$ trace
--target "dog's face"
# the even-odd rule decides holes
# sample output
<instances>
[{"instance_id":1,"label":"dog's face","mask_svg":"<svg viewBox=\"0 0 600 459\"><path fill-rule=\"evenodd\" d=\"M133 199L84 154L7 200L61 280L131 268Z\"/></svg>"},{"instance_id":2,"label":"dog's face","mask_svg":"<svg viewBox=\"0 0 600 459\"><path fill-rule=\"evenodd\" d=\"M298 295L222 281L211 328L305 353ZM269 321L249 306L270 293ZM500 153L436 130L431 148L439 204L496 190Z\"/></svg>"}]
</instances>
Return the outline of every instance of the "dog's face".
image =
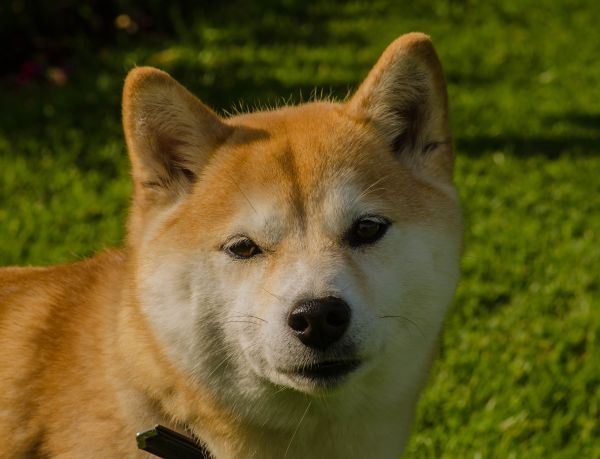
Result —
<instances>
[{"instance_id":1,"label":"dog's face","mask_svg":"<svg viewBox=\"0 0 600 459\"><path fill-rule=\"evenodd\" d=\"M422 379L457 281L461 234L460 212L452 180L452 157L446 115L446 96L438 61L427 39L416 36L391 45L357 93L348 103L315 103L221 120L164 73L149 69L135 70L126 83L124 113L126 134L133 165L136 193L130 225L130 243L137 255L136 282L141 308L171 360L201 385L215 388L225 398L256 400L281 387L302 393L337 393L346 388L396 390Z\"/></svg>"}]
</instances>

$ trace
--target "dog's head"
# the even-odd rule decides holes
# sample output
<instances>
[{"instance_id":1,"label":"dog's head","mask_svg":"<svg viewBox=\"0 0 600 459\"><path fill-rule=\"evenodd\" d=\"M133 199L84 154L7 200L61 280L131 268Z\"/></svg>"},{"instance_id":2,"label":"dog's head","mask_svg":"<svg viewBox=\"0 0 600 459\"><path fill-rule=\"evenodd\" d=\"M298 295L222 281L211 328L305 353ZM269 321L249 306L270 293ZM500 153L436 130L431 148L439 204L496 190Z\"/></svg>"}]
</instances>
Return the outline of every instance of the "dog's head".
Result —
<instances>
[{"instance_id":1,"label":"dog's head","mask_svg":"<svg viewBox=\"0 0 600 459\"><path fill-rule=\"evenodd\" d=\"M134 69L127 78L124 94L124 126L132 164L135 192L129 228L129 244L135 257L137 291L142 310L171 360L192 378L229 396L253 398L270 388L283 387L299 393L336 393L346 387L380 387L397 390L421 380L457 282L461 235L461 220L457 195L452 182L453 157L447 118L446 90L440 63L427 36L409 33L390 45L353 97L343 103L320 102L221 119L164 72L149 68Z\"/></svg>"}]
</instances>

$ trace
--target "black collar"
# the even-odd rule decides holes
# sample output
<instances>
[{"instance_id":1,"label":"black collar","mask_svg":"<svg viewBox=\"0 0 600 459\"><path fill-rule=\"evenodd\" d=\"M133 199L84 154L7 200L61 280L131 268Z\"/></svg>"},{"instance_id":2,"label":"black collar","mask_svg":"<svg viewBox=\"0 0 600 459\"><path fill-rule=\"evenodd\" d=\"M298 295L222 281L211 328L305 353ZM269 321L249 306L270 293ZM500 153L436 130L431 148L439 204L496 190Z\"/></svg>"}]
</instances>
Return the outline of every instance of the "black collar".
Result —
<instances>
[{"instance_id":1,"label":"black collar","mask_svg":"<svg viewBox=\"0 0 600 459\"><path fill-rule=\"evenodd\" d=\"M164 459L211 459L213 458L206 446L193 439L171 430L161 425L157 425L154 428L138 433L136 437L138 448Z\"/></svg>"}]
</instances>

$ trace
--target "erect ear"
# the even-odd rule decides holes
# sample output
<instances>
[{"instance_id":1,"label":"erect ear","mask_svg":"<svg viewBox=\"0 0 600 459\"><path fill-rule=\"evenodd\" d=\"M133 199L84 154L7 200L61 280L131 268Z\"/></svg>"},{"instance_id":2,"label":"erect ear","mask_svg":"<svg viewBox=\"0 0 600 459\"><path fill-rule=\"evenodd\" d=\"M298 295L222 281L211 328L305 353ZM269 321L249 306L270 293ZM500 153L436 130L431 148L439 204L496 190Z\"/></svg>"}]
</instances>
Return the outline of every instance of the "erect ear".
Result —
<instances>
[{"instance_id":1,"label":"erect ear","mask_svg":"<svg viewBox=\"0 0 600 459\"><path fill-rule=\"evenodd\" d=\"M415 168L441 179L452 179L453 159L450 130L448 124L447 93L440 61L428 36L421 33L410 33L400 37L386 49L348 104L348 110L353 116L371 123L396 155L410 167Z\"/></svg>"},{"instance_id":2,"label":"erect ear","mask_svg":"<svg viewBox=\"0 0 600 459\"><path fill-rule=\"evenodd\" d=\"M132 70L126 78L123 96L123 125L132 168L136 206L144 208L158 204L168 204L191 188L199 173L214 151L228 136L232 128L221 121L219 117L165 72L149 67L140 67Z\"/></svg>"}]
</instances>

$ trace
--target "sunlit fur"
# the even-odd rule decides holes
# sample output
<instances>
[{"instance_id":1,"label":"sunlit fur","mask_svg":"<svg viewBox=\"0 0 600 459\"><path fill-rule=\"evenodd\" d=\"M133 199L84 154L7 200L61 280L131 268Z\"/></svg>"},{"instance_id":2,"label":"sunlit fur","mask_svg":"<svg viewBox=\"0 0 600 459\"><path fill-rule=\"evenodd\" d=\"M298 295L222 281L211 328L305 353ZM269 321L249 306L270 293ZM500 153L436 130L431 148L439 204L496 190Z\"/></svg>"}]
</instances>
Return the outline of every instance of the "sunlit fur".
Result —
<instances>
[{"instance_id":1,"label":"sunlit fur","mask_svg":"<svg viewBox=\"0 0 600 459\"><path fill-rule=\"evenodd\" d=\"M163 72L148 68L133 69L126 82L124 96L124 127L132 165L134 194L126 248L72 265L39 270L10 268L0 272L0 382L0 437L9 457L137 457L134 433L159 422L201 438L217 458L397 458L402 450L457 281L462 229L457 194L452 183L452 154L443 75L428 37L409 33L391 44L355 95L347 103L319 102L221 119ZM287 316L298 301L328 296L341 297L351 308L351 323L341 340L320 354L304 346L287 326ZM350 358L358 358L362 364L337 386L324 387L291 371L319 360ZM343 237L356 220L366 214L384 217L392 223L384 236L373 244L351 249ZM243 235L252 239L263 252L249 259L235 259L223 248L230 238ZM420 113L417 121L405 118L414 109ZM408 140L398 148L400 135Z\"/></svg>"}]
</instances>

